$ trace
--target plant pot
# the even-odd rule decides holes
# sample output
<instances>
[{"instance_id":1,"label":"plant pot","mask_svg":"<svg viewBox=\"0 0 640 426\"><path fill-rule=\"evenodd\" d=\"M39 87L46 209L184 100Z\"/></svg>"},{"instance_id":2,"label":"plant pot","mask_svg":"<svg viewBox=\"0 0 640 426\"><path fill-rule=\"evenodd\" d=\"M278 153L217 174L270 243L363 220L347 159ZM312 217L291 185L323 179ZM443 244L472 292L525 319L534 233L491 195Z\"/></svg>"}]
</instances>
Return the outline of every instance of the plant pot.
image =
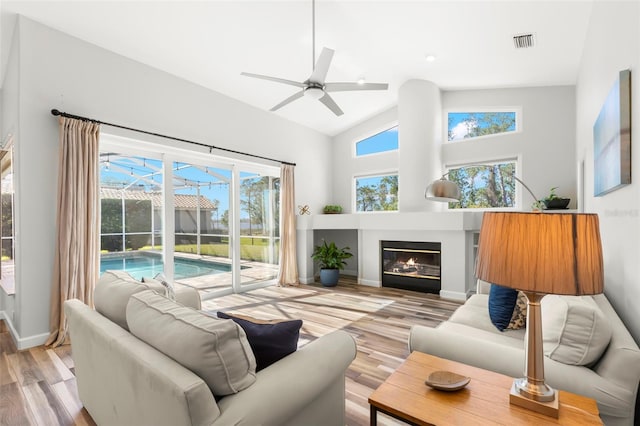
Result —
<instances>
[{"instance_id":1,"label":"plant pot","mask_svg":"<svg viewBox=\"0 0 640 426\"><path fill-rule=\"evenodd\" d=\"M570 199L566 198L554 198L556 199L546 200L543 201L546 207L546 209L552 210L559 209L566 209L570 201Z\"/></svg>"},{"instance_id":2,"label":"plant pot","mask_svg":"<svg viewBox=\"0 0 640 426\"><path fill-rule=\"evenodd\" d=\"M320 269L320 281L323 286L328 287L333 287L337 285L339 278L339 269L326 269L322 268L324 269Z\"/></svg>"}]
</instances>

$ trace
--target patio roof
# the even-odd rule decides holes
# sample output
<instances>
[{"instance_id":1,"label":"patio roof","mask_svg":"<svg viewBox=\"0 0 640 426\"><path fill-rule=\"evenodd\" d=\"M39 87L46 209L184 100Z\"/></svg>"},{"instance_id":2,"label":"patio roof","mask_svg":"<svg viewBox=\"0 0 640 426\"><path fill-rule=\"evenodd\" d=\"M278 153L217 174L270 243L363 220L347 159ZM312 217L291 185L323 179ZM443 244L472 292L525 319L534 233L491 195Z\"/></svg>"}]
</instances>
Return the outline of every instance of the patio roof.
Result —
<instances>
[{"instance_id":1,"label":"patio roof","mask_svg":"<svg viewBox=\"0 0 640 426\"><path fill-rule=\"evenodd\" d=\"M150 200L154 208L160 208L162 205L162 193L159 191L147 192L143 190L125 190L113 188L100 188L100 193L101 199L115 199L136 200ZM198 196L194 195L178 194L174 194L174 199L175 207L179 209L187 209L194 210L197 208ZM200 208L208 210L216 210L216 205L207 197L200 195Z\"/></svg>"}]
</instances>

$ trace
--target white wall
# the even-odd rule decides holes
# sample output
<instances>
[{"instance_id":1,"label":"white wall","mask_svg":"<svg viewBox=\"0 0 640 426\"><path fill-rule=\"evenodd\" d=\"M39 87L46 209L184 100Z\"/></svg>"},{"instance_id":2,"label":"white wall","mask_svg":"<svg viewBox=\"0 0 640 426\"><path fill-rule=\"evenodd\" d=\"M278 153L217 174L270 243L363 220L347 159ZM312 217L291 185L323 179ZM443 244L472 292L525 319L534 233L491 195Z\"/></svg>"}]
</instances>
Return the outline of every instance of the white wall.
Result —
<instances>
[{"instance_id":1,"label":"white wall","mask_svg":"<svg viewBox=\"0 0 640 426\"><path fill-rule=\"evenodd\" d=\"M19 16L19 56L8 67L19 66L20 84L19 100L20 134L16 141L19 154L15 166L20 179L16 192L19 199L19 216L16 222L20 235L20 246L16 256L17 283L16 328L20 339L39 338L49 330L49 301L53 266L58 146L58 121L49 113L52 108L107 121L296 163L296 198L317 211L330 201L327 182L331 182L329 163L331 144L328 137L269 113L100 48ZM184 146L177 143L164 142L176 146ZM205 158L209 150L202 149Z\"/></svg>"},{"instance_id":2,"label":"white wall","mask_svg":"<svg viewBox=\"0 0 640 426\"><path fill-rule=\"evenodd\" d=\"M640 343L640 223L640 109L640 22L640 3L636 2L594 2L576 87L576 115L577 159L584 159L585 210L599 214L604 260L605 282L605 293L638 343ZM601 197L593 197L593 126L606 97L620 71L631 68L632 83L632 184Z\"/></svg>"},{"instance_id":3,"label":"white wall","mask_svg":"<svg viewBox=\"0 0 640 426\"><path fill-rule=\"evenodd\" d=\"M516 175L527 184L538 198L544 198L552 187L558 187L558 194L571 199L570 208L576 208L577 204L575 145L575 90L573 86L546 87L456 91L443 91L442 100L445 121L447 111L465 109L472 111L487 108L515 107L521 111L521 129L517 132L479 138L472 140L444 143L442 149L442 160L444 165L454 165L463 163L487 161L494 159L517 158L521 159ZM534 200L517 184L517 192L521 199L521 208L527 211Z\"/></svg>"}]
</instances>

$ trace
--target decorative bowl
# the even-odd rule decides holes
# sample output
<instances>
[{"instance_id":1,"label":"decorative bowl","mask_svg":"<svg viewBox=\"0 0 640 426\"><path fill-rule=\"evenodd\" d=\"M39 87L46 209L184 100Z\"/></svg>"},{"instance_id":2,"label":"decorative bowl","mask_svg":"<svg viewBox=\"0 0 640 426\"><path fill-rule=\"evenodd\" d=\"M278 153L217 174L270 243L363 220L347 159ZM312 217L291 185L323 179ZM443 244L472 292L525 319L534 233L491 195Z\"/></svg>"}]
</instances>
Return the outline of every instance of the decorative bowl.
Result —
<instances>
[{"instance_id":1,"label":"decorative bowl","mask_svg":"<svg viewBox=\"0 0 640 426\"><path fill-rule=\"evenodd\" d=\"M556 199L547 200L543 200L544 203L546 207L546 209L552 210L557 209L566 209L571 199L567 198L554 198Z\"/></svg>"}]
</instances>

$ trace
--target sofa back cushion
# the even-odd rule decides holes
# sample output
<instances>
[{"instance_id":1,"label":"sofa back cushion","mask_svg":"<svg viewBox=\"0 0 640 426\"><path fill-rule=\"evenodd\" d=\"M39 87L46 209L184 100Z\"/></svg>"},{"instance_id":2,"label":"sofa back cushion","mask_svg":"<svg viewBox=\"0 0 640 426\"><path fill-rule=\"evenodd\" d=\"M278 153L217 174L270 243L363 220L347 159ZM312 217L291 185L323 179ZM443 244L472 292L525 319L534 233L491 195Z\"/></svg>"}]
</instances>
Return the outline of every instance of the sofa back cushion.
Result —
<instances>
[{"instance_id":1,"label":"sofa back cushion","mask_svg":"<svg viewBox=\"0 0 640 426\"><path fill-rule=\"evenodd\" d=\"M144 291L131 296L126 308L126 316L131 333L193 372L204 380L216 396L223 396L239 392L254 383L256 379L256 361L244 332L241 327L231 320L220 320L183 306L151 291Z\"/></svg>"},{"instance_id":2,"label":"sofa back cushion","mask_svg":"<svg viewBox=\"0 0 640 426\"><path fill-rule=\"evenodd\" d=\"M611 339L612 333L612 327L591 296L570 296L548 295L542 299L541 305L542 313L543 343L545 355L554 360L565 364L590 366L598 361L606 349Z\"/></svg>"},{"instance_id":3,"label":"sofa back cushion","mask_svg":"<svg viewBox=\"0 0 640 426\"><path fill-rule=\"evenodd\" d=\"M119 270L109 270L104 272L97 282L94 294L94 303L96 311L126 330L129 330L126 319L126 309L129 298L134 294L147 290L153 290L160 294L165 294L165 289L163 285L159 283L142 283L130 276L127 272Z\"/></svg>"}]
</instances>

